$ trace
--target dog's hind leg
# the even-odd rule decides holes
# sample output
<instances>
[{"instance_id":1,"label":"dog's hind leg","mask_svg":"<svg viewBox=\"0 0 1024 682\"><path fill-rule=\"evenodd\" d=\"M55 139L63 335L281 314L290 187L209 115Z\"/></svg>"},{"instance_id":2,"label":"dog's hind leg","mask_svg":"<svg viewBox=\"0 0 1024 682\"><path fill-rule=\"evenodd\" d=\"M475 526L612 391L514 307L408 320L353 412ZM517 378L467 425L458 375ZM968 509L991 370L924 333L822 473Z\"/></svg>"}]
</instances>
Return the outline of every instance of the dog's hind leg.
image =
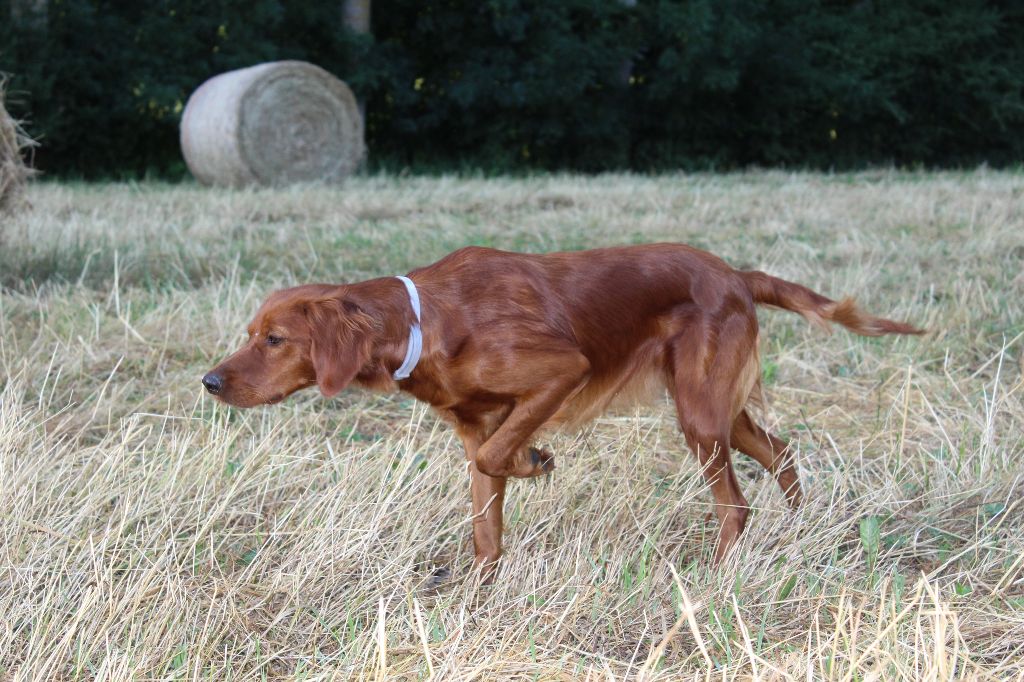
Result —
<instances>
[{"instance_id":1,"label":"dog's hind leg","mask_svg":"<svg viewBox=\"0 0 1024 682\"><path fill-rule=\"evenodd\" d=\"M787 442L764 430L753 421L745 408L736 418L732 426L731 445L759 463L774 476L786 497L788 505L795 510L802 502L802 492L792 451Z\"/></svg>"},{"instance_id":2,"label":"dog's hind leg","mask_svg":"<svg viewBox=\"0 0 1024 682\"><path fill-rule=\"evenodd\" d=\"M720 526L714 562L721 562L743 531L749 512L749 506L740 488L733 469L730 452L732 424L739 409L737 395L749 393L751 357L756 358L756 325L752 328L746 315L735 314L722 319L709 316L692 316L688 323L689 330L670 342L669 368L672 380L671 387L680 425L688 445L697 457L714 498L714 507Z\"/></svg>"}]
</instances>

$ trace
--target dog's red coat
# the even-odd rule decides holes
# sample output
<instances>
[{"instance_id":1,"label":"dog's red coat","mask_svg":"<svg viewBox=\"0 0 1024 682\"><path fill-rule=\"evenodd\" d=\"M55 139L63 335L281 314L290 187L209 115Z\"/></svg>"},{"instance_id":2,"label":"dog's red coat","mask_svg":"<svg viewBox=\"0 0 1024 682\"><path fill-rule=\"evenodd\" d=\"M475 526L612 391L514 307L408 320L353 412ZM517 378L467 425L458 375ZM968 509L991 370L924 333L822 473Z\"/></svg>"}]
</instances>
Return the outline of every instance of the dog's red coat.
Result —
<instances>
[{"instance_id":1,"label":"dog's red coat","mask_svg":"<svg viewBox=\"0 0 1024 682\"><path fill-rule=\"evenodd\" d=\"M501 553L502 506L507 478L542 475L553 467L553 456L532 446L536 433L548 427L587 422L619 398L635 396L651 386L669 389L686 442L697 455L713 494L720 527L715 559L720 560L742 532L749 510L731 466L731 447L755 459L774 475L792 507L801 503L801 489L787 444L755 424L746 408L759 383L757 303L789 309L822 326L833 321L863 335L921 333L909 325L866 315L849 298L837 303L802 286L758 272L736 270L709 253L679 244L655 244L542 255L518 254L477 247L464 248L409 275L419 290L422 306L423 356L409 378L396 382L391 375L403 360L413 314L404 284L392 277L345 285L305 285L272 293L250 325L248 344L211 371L222 381L218 398L242 407L278 401L297 390L315 384L329 397L353 382L368 388L405 391L434 407L457 431L464 443L471 473L476 561L489 573Z\"/></svg>"}]
</instances>

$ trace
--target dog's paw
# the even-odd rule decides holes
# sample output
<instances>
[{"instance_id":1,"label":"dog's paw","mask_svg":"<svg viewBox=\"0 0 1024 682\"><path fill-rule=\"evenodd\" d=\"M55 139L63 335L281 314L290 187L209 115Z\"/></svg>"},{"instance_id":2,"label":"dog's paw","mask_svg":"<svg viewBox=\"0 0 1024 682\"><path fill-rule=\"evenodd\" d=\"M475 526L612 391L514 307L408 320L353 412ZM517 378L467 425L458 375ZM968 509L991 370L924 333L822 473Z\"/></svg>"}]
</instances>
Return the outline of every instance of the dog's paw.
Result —
<instances>
[{"instance_id":1,"label":"dog's paw","mask_svg":"<svg viewBox=\"0 0 1024 682\"><path fill-rule=\"evenodd\" d=\"M519 454L512 476L520 478L530 478L550 474L555 468L554 455L544 449L531 446L522 450Z\"/></svg>"},{"instance_id":2,"label":"dog's paw","mask_svg":"<svg viewBox=\"0 0 1024 682\"><path fill-rule=\"evenodd\" d=\"M528 450L535 475L543 475L552 472L555 468L554 455L544 449L529 446Z\"/></svg>"},{"instance_id":3,"label":"dog's paw","mask_svg":"<svg viewBox=\"0 0 1024 682\"><path fill-rule=\"evenodd\" d=\"M489 462L478 457L476 463L479 470L488 476L522 478L531 478L551 473L555 468L554 455L545 449L530 446L522 448L503 466L494 466Z\"/></svg>"}]
</instances>

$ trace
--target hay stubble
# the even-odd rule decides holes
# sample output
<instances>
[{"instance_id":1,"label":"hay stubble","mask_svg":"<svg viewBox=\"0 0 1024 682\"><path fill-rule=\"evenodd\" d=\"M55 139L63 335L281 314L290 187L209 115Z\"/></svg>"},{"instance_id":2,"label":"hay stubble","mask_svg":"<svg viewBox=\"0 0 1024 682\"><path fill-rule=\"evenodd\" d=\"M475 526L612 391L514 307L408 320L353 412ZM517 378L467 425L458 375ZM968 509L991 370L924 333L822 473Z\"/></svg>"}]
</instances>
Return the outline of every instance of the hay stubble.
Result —
<instances>
[{"instance_id":1,"label":"hay stubble","mask_svg":"<svg viewBox=\"0 0 1024 682\"><path fill-rule=\"evenodd\" d=\"M675 679L679 676L924 679L1019 676L1024 604L1021 358L1024 283L1015 251L1024 222L1016 174L918 174L556 177L516 180L356 178L344 191L318 188L234 192L153 185L31 187L32 211L19 217L2 261L5 289L0 303L0 675L17 679L386 678ZM332 402L306 393L276 407L239 413L211 403L199 390L198 376L234 345L265 290L297 281L355 279L404 271L466 242L537 250L663 239L708 247L739 266L759 267L833 294L854 293L872 311L922 323L934 331L922 339L859 339L841 332L825 337L792 315L762 312L768 425L796 443L807 499L801 511L789 513L774 483L738 456L741 483L756 510L736 554L720 572L707 566L715 528L704 521L710 498L664 404L606 417L581 434L555 439L562 467L547 479L511 484L507 505L507 553L497 586L481 589L472 575L466 472L458 440L425 409L402 397L349 393ZM431 585L439 567L452 571L449 581Z\"/></svg>"}]
</instances>

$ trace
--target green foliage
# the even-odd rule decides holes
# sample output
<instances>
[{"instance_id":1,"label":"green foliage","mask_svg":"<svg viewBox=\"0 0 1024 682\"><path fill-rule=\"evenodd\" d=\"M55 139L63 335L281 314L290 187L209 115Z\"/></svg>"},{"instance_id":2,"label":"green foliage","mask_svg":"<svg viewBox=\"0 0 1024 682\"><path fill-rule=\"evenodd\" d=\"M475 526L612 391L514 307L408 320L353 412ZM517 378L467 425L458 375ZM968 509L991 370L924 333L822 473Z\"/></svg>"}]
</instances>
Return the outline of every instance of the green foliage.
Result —
<instances>
[{"instance_id":1,"label":"green foliage","mask_svg":"<svg viewBox=\"0 0 1024 682\"><path fill-rule=\"evenodd\" d=\"M860 520L859 527L861 544L864 551L869 574L873 574L876 565L879 550L881 530L881 518L873 515L864 517Z\"/></svg>"},{"instance_id":2,"label":"green foliage","mask_svg":"<svg viewBox=\"0 0 1024 682\"><path fill-rule=\"evenodd\" d=\"M373 4L373 38L349 34L342 25L340 0L287 3L282 0L160 0L136 4L109 0L48 0L42 18L12 12L12 0L0 0L0 70L14 73L15 109L43 139L37 162L52 175L183 175L176 135L181 110L190 92L211 75L264 61L289 58L311 60L345 79L368 104L367 134L373 165L396 168L485 170L727 168L754 164L843 168L883 163L910 165L1014 164L1024 160L1024 6L1012 0L911 0L891 4L876 0L649 0L630 7L620 2L492 0L482 2L379 0Z\"/></svg>"}]
</instances>

